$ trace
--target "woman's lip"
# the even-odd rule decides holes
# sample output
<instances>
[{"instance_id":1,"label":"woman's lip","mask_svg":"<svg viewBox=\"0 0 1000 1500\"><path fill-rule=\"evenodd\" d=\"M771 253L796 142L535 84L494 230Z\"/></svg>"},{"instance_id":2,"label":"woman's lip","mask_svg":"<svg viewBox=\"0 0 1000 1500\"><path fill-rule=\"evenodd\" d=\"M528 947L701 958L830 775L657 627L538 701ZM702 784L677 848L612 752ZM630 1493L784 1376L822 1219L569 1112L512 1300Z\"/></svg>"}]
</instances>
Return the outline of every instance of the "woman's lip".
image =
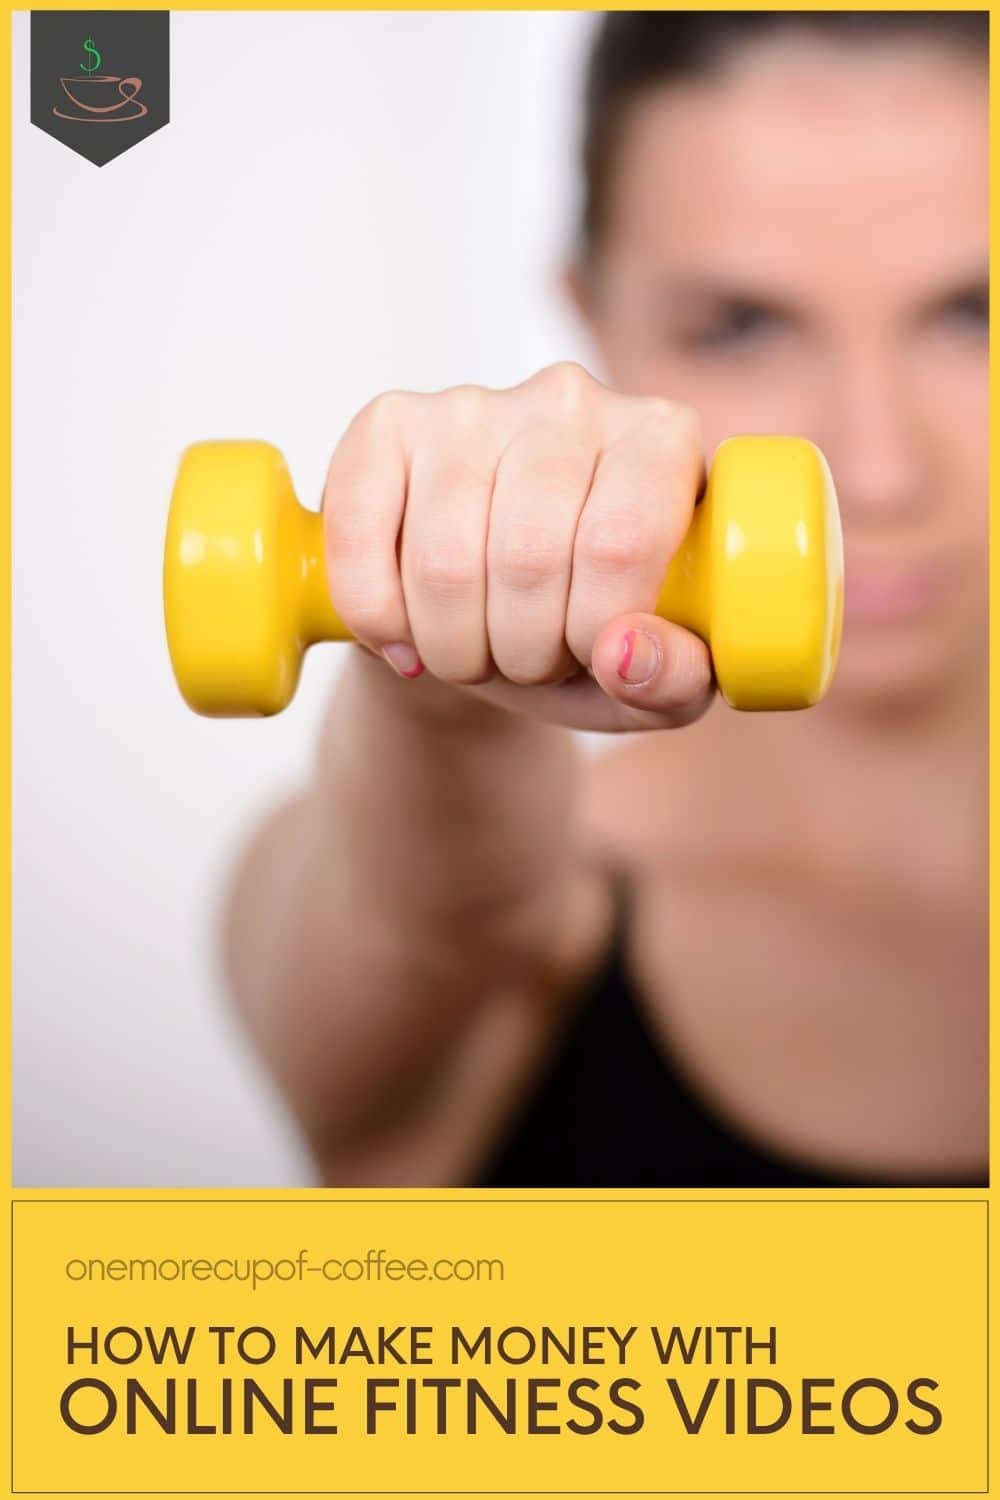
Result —
<instances>
[{"instance_id":1,"label":"woman's lip","mask_svg":"<svg viewBox=\"0 0 1000 1500\"><path fill-rule=\"evenodd\" d=\"M905 571L869 570L848 566L845 571L845 614L848 619L860 621L883 622L904 619L920 612L930 601L935 590L933 571L926 569Z\"/></svg>"}]
</instances>

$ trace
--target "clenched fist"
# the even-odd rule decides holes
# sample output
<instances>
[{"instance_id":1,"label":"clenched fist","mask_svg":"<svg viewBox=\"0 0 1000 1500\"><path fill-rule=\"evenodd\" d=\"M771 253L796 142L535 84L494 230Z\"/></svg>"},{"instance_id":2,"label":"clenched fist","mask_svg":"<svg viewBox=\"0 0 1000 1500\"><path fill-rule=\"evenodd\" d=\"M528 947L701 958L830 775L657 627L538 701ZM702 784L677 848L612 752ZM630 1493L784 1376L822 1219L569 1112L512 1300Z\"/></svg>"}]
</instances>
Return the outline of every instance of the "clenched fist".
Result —
<instances>
[{"instance_id":1,"label":"clenched fist","mask_svg":"<svg viewBox=\"0 0 1000 1500\"><path fill-rule=\"evenodd\" d=\"M466 385L432 394L389 392L374 399L354 418L329 463L323 510L330 591L350 632L405 679L429 676L533 717L587 729L640 729L687 723L705 711L713 692L709 650L698 637L652 613L669 563L689 524L705 475L698 420L692 409L663 399L625 396L610 390L576 364L562 363L543 370L515 388L496 390Z\"/></svg>"}]
</instances>

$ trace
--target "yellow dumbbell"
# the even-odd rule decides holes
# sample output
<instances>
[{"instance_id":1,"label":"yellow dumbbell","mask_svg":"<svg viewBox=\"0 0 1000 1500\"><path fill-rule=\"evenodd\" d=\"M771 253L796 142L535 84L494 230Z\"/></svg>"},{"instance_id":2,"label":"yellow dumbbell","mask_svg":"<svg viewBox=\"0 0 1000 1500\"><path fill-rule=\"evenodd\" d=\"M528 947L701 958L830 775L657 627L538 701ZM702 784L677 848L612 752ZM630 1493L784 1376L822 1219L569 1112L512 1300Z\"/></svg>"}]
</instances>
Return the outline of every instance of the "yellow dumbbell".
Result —
<instances>
[{"instance_id":1,"label":"yellow dumbbell","mask_svg":"<svg viewBox=\"0 0 1000 1500\"><path fill-rule=\"evenodd\" d=\"M212 716L269 715L283 710L294 694L305 648L318 641L351 639L331 600L327 582L321 514L300 507L281 453L270 444L256 441L212 441L193 444L182 456L170 509L164 559L165 621L171 659L180 690L192 710ZM718 448L703 499L661 588L656 613L696 632L709 646L720 691L733 707L748 710L803 708L822 699L834 671L840 642L843 590L842 540L835 492L826 461L814 445L799 438L753 436L732 438Z\"/></svg>"}]
</instances>

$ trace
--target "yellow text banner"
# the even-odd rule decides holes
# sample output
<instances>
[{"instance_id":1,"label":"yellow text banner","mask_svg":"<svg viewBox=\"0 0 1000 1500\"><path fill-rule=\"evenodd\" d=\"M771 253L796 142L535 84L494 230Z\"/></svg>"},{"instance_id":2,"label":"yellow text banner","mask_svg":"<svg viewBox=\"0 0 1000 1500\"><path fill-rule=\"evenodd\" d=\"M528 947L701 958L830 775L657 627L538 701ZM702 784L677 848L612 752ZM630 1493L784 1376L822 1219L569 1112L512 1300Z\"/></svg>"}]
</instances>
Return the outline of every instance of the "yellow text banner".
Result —
<instances>
[{"instance_id":1,"label":"yellow text banner","mask_svg":"<svg viewBox=\"0 0 1000 1500\"><path fill-rule=\"evenodd\" d=\"M987 1204L973 1199L512 1199L396 1196L384 1198L17 1201L13 1208L13 1489L15 1493L548 1493L571 1494L979 1493L986 1491Z\"/></svg>"}]
</instances>

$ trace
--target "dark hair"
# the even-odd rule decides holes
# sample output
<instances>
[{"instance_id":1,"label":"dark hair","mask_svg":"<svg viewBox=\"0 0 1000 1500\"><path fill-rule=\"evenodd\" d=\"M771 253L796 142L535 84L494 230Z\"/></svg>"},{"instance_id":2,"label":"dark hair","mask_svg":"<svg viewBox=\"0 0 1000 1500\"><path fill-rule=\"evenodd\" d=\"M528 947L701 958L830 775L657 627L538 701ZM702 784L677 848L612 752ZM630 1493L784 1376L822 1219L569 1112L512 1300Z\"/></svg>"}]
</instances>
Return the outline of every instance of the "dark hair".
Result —
<instances>
[{"instance_id":1,"label":"dark hair","mask_svg":"<svg viewBox=\"0 0 1000 1500\"><path fill-rule=\"evenodd\" d=\"M608 185L627 106L646 90L671 80L707 75L736 48L780 30L808 28L823 35L858 42L904 32L963 44L987 53L989 16L987 11L818 11L620 11L607 13L600 24L591 51L586 80L584 107L582 249L585 256L597 246L604 228Z\"/></svg>"}]
</instances>

